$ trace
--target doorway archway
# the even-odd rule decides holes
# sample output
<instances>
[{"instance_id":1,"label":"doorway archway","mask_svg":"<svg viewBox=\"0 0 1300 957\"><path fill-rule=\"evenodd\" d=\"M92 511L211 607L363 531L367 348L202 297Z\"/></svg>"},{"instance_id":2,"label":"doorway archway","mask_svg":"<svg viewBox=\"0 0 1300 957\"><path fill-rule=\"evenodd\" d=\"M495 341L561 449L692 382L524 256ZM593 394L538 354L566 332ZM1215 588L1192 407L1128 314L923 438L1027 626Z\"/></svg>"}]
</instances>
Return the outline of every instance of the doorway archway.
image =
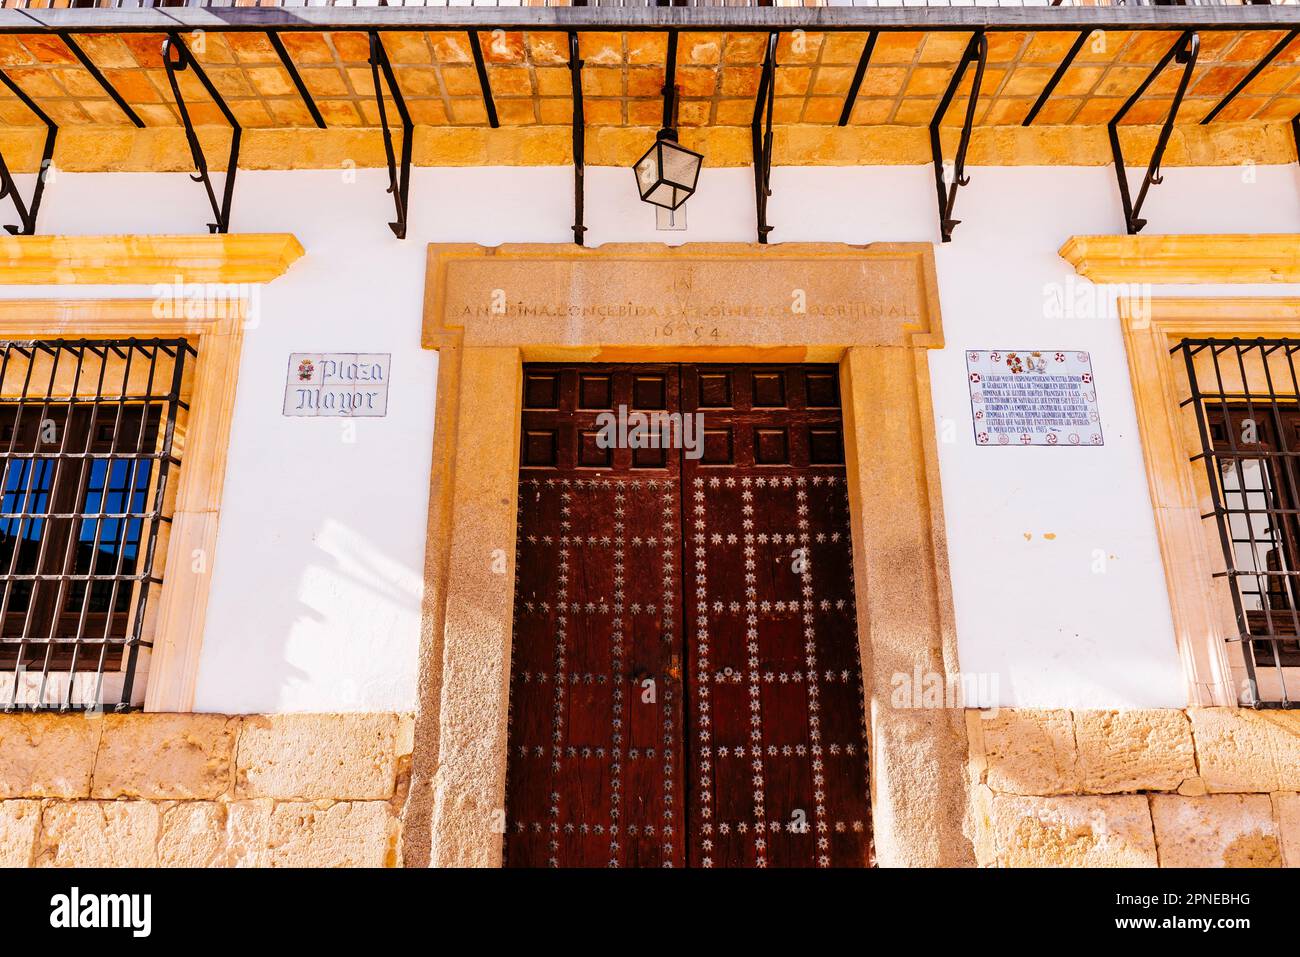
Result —
<instances>
[{"instance_id":1,"label":"doorway archway","mask_svg":"<svg viewBox=\"0 0 1300 957\"><path fill-rule=\"evenodd\" d=\"M515 572L499 560L515 554L523 367L528 362L834 363L838 367L852 532L857 619L872 767L871 800L877 858L884 865L962 865L974 860L962 827L967 810L965 719L961 709L895 708L890 701L891 676L921 671L952 678L958 671L926 350L943 346L932 250L928 244L790 244L704 244L676 247L617 245L598 248L431 246L426 289L424 344L441 352L426 574L425 625L412 786L403 836L408 862L453 866L498 866L506 822L504 793Z\"/></svg>"}]
</instances>

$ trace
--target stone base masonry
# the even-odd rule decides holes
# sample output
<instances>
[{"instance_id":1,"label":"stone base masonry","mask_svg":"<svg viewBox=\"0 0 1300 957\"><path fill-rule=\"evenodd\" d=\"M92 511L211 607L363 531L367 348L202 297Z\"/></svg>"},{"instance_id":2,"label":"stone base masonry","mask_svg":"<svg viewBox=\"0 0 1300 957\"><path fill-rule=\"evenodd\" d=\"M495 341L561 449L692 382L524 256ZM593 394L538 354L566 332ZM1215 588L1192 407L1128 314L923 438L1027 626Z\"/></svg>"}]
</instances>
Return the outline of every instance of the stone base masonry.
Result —
<instances>
[{"instance_id":1,"label":"stone base masonry","mask_svg":"<svg viewBox=\"0 0 1300 957\"><path fill-rule=\"evenodd\" d=\"M1109 711L1027 710L967 711L972 799L970 825L978 862L983 866L1300 867L1300 712L1213 709Z\"/></svg>"},{"instance_id":2,"label":"stone base masonry","mask_svg":"<svg viewBox=\"0 0 1300 957\"><path fill-rule=\"evenodd\" d=\"M393 866L401 863L400 816L408 785L413 723L410 715L372 714L241 716L186 714L82 715L0 714L0 866ZM968 826L979 864L986 866L1300 866L1300 713L1227 709L1095 711L1003 710L966 712L972 797Z\"/></svg>"},{"instance_id":3,"label":"stone base masonry","mask_svg":"<svg viewBox=\"0 0 1300 957\"><path fill-rule=\"evenodd\" d=\"M235 717L209 714L119 714L101 715L24 713L0 715L0 867L47 866L191 866L393 866L400 863L399 816L408 788L412 717L394 714L295 714Z\"/></svg>"}]
</instances>

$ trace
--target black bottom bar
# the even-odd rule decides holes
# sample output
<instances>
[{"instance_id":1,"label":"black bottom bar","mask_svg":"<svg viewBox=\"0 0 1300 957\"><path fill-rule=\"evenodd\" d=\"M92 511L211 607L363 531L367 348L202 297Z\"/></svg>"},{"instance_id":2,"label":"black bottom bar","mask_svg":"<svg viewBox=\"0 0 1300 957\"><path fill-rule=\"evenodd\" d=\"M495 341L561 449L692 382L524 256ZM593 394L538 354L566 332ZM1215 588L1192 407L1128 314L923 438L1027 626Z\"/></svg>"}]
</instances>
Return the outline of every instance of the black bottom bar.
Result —
<instances>
[{"instance_id":1,"label":"black bottom bar","mask_svg":"<svg viewBox=\"0 0 1300 957\"><path fill-rule=\"evenodd\" d=\"M296 951L336 953L373 945L380 926L411 926L433 936L473 934L494 950L547 937L550 947L588 951L640 933L662 938L665 917L675 937L725 935L729 950L808 948L810 928L838 925L859 936L868 950L875 939L926 954L951 947L978 952L992 936L1046 942L1067 938L1073 948L1091 941L1180 944L1194 937L1209 947L1234 947L1278 937L1288 929L1293 882L1272 871L1041 870L629 871L482 870L304 871L163 870L10 871L0 875L6 908L6 941L16 951L23 944L88 942L96 946L191 945L206 901L234 901L222 919L228 938L266 932L294 942ZM135 938L130 926L111 929L78 929L50 926L67 920L74 887L79 905L100 894L149 894L149 938ZM639 930L641 917L654 913L655 925ZM566 919L580 899L581 913Z\"/></svg>"}]
</instances>

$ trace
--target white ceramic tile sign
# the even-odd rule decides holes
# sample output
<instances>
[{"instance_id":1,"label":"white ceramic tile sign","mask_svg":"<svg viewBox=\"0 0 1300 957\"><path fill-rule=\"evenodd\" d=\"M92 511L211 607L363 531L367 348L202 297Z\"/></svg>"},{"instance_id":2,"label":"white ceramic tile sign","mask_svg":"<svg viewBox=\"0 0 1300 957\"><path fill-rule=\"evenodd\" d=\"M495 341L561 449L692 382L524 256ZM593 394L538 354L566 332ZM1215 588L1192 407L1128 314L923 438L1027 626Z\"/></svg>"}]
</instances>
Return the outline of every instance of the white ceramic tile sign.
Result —
<instances>
[{"instance_id":1,"label":"white ceramic tile sign","mask_svg":"<svg viewBox=\"0 0 1300 957\"><path fill-rule=\"evenodd\" d=\"M289 360L283 411L284 416L337 417L381 417L386 415L391 354L363 353L292 353Z\"/></svg>"},{"instance_id":2,"label":"white ceramic tile sign","mask_svg":"<svg viewBox=\"0 0 1300 957\"><path fill-rule=\"evenodd\" d=\"M966 356L975 441L979 445L1101 446L1103 440L1090 357L1088 352L1045 350L968 350Z\"/></svg>"}]
</instances>

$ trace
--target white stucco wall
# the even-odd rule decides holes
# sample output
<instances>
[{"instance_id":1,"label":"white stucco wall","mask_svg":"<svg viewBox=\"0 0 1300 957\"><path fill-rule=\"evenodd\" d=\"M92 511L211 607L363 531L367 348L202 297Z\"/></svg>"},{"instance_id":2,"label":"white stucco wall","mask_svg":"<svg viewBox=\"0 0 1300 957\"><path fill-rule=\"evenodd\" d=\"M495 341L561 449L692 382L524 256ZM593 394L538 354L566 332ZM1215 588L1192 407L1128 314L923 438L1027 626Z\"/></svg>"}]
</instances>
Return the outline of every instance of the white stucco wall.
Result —
<instances>
[{"instance_id":1,"label":"white stucco wall","mask_svg":"<svg viewBox=\"0 0 1300 957\"><path fill-rule=\"evenodd\" d=\"M382 171L359 171L351 183L339 172L240 172L235 196L233 230L295 232L308 252L287 274L262 291L260 321L246 334L197 700L200 710L236 712L409 709L413 707L437 356L418 347L427 242L568 242L571 237L571 169L417 169L413 176L409 239L399 243L385 227L393 212ZM958 198L955 240L936 251L948 348L930 358L962 670L997 675L999 704L1022 706L1177 706L1185 703L1184 683L1174 646L1119 328L1108 318L1048 318L1044 285L1075 281L1055 252L1069 235L1123 231L1111 169L976 169ZM1091 351L1106 441L1104 448L979 448L973 443L963 352L968 348L1078 348ZM930 167L775 169L769 215L773 241L937 240L934 186ZM1145 209L1149 232L1300 232L1300 182L1294 166L1259 168L1247 183L1239 169L1169 170ZM41 233L200 232L210 218L201 189L182 175L59 175L46 192ZM652 211L636 199L629 170L593 168L587 171L587 245L624 241L750 241L754 227L752 175L746 170L704 170L685 232L657 233ZM313 350L393 353L388 417L354 420L284 418L280 411L288 353ZM42 291L58 297L150 295L150 289L79 286ZM1296 287L1196 289L1197 294L1297 294ZM32 287L0 287L2 296L32 296ZM1107 556L1104 574L1092 571L1096 550ZM889 520L886 493L877 520Z\"/></svg>"}]
</instances>

